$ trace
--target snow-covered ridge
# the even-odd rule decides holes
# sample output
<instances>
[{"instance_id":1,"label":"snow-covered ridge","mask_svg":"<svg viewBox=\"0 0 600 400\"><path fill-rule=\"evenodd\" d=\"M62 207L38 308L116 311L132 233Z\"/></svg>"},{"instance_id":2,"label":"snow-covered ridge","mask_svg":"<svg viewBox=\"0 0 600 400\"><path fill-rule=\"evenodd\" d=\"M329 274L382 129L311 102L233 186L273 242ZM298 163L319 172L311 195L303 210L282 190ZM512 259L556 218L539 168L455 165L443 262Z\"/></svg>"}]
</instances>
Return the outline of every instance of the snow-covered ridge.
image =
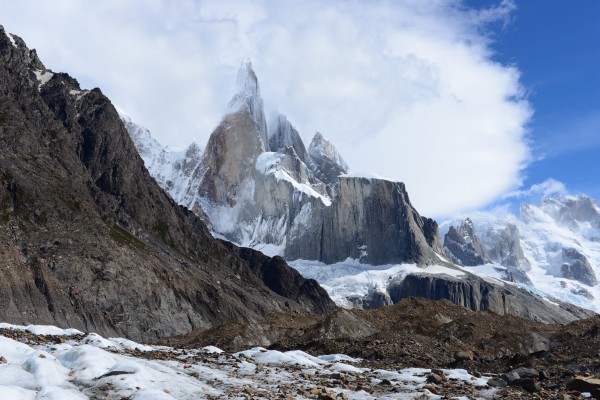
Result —
<instances>
[{"instance_id":1,"label":"snow-covered ridge","mask_svg":"<svg viewBox=\"0 0 600 400\"><path fill-rule=\"evenodd\" d=\"M339 354L316 357L301 351L280 352L259 347L236 353L227 353L213 346L185 350L162 346L149 346L118 338L106 339L96 334L83 334L78 331L46 326L19 326L0 324L0 399L21 400L78 400L104 398L109 399L158 400L269 398L278 398L282 393L288 398L311 398L320 393L329 393L336 398L360 399L391 398L412 398L419 394L431 394L425 387L430 369L377 370L361 367L358 360ZM374 388L385 379L396 387L396 392L383 395L347 388L335 381L341 374L349 379L364 378ZM444 370L450 379L454 378L458 385L485 386L489 378L475 378L463 370ZM493 395L493 390L484 390L486 395Z\"/></svg>"}]
</instances>

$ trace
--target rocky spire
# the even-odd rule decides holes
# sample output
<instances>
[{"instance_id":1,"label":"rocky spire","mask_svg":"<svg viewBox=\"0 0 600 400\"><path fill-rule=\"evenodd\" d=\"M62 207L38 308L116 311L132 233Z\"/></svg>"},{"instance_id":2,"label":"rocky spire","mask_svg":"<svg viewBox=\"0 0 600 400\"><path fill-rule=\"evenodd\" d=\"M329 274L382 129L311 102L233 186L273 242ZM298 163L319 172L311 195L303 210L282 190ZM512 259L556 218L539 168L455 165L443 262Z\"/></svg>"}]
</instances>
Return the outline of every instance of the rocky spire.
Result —
<instances>
[{"instance_id":1,"label":"rocky spire","mask_svg":"<svg viewBox=\"0 0 600 400\"><path fill-rule=\"evenodd\" d=\"M251 61L247 59L241 65L237 77L237 92L232 99L229 104L228 114L236 113L245 109L249 112L256 124L259 135L265 151L269 150L267 127L263 102L257 77L253 69Z\"/></svg>"}]
</instances>

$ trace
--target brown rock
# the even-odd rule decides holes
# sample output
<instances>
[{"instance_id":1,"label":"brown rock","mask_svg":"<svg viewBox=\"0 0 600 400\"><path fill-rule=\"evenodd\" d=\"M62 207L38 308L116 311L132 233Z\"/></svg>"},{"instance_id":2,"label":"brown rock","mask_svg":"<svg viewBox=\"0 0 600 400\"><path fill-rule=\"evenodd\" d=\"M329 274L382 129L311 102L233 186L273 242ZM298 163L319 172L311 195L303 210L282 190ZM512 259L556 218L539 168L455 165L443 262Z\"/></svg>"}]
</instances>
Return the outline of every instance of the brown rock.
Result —
<instances>
[{"instance_id":1,"label":"brown rock","mask_svg":"<svg viewBox=\"0 0 600 400\"><path fill-rule=\"evenodd\" d=\"M571 390L575 390L581 392L590 392L596 398L600 398L598 395L600 395L600 379L591 377L580 376L576 376L572 381L567 384L567 388Z\"/></svg>"}]
</instances>

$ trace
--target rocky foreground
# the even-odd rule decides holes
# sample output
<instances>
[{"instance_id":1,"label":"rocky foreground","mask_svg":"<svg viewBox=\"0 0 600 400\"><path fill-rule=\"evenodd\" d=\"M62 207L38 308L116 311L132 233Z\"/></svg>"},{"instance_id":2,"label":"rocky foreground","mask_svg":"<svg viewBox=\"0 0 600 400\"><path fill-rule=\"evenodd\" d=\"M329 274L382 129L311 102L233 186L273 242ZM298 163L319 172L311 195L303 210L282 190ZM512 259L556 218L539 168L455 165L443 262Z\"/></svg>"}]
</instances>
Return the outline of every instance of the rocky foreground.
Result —
<instances>
[{"instance_id":1,"label":"rocky foreground","mask_svg":"<svg viewBox=\"0 0 600 400\"><path fill-rule=\"evenodd\" d=\"M167 344L192 348L212 344L229 351L236 351L255 346L285 351L300 349L311 354L345 354L360 360L361 367L377 370L397 371L407 368L421 368L428 371L456 369L464 369L474 376L488 377L485 387L495 388L492 398L580 398L584 392L600 399L600 316L564 325L553 325L534 322L507 315L501 316L488 312L473 312L445 301L435 302L423 299L409 298L395 305L375 310L339 310L327 316L316 316L299 313L276 314L259 324L231 324L170 339ZM428 378L432 389L428 392L450 396L487 397L486 393L470 394L458 390L444 374L435 373Z\"/></svg>"},{"instance_id":2,"label":"rocky foreground","mask_svg":"<svg viewBox=\"0 0 600 400\"><path fill-rule=\"evenodd\" d=\"M232 324L171 339L160 345L142 345L126 339L106 339L96 334L45 326L19 326L0 324L0 399L131 399L366 399L561 399L600 398L600 317L565 325L545 325L508 316L500 317L491 313L475 313L445 302L433 302L421 299L408 299L396 305L369 312L357 310L339 310L326 317L295 313L273 315L261 324L244 325Z\"/></svg>"}]
</instances>

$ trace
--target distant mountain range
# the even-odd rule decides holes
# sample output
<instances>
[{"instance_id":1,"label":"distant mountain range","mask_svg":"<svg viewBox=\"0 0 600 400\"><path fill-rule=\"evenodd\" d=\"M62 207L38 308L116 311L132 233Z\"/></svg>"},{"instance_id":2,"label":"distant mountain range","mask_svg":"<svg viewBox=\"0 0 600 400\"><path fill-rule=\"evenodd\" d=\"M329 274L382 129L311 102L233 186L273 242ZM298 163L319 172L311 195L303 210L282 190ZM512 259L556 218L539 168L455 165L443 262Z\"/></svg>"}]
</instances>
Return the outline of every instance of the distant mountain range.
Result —
<instances>
[{"instance_id":1,"label":"distant mountain range","mask_svg":"<svg viewBox=\"0 0 600 400\"><path fill-rule=\"evenodd\" d=\"M477 213L465 220L450 221L442 224L441 230L444 234L444 249L451 260L471 272L512 282L551 297L600 312L600 286L597 281L600 276L600 209L595 200L585 195L558 196L545 199L540 205L521 204L520 217L512 216L500 217L484 213Z\"/></svg>"}]
</instances>

